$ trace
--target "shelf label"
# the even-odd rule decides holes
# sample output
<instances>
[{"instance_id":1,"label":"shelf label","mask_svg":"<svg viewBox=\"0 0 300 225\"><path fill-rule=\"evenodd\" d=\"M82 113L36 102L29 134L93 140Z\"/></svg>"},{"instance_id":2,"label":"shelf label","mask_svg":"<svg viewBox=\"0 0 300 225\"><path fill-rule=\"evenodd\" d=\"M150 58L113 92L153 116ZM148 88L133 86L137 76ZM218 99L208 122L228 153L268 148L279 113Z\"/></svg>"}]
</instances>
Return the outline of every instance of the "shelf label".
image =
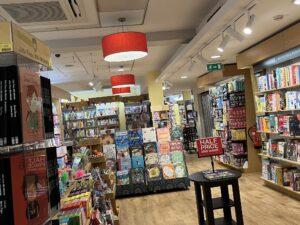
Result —
<instances>
[{"instance_id":1,"label":"shelf label","mask_svg":"<svg viewBox=\"0 0 300 225\"><path fill-rule=\"evenodd\" d=\"M223 151L221 137L207 137L205 138L201 138L196 140L197 149L199 158L204 157L220 155L224 154L223 153Z\"/></svg>"},{"instance_id":2,"label":"shelf label","mask_svg":"<svg viewBox=\"0 0 300 225\"><path fill-rule=\"evenodd\" d=\"M223 64L221 63L216 63L212 64L207 64L207 70L209 71L222 70L223 68Z\"/></svg>"}]
</instances>

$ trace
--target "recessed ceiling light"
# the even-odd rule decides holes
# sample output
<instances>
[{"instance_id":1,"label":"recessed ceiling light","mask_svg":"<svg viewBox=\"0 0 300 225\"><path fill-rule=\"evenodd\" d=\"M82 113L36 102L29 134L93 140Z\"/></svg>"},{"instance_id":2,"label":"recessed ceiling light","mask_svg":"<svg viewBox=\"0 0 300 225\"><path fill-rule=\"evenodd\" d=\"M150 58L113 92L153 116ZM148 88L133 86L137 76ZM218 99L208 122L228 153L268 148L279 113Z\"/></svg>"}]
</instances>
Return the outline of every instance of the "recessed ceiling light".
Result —
<instances>
[{"instance_id":1,"label":"recessed ceiling light","mask_svg":"<svg viewBox=\"0 0 300 225\"><path fill-rule=\"evenodd\" d=\"M185 79L189 77L187 76L181 76L181 79Z\"/></svg>"},{"instance_id":2,"label":"recessed ceiling light","mask_svg":"<svg viewBox=\"0 0 300 225\"><path fill-rule=\"evenodd\" d=\"M73 67L75 65L71 64L66 64L65 67Z\"/></svg>"},{"instance_id":3,"label":"recessed ceiling light","mask_svg":"<svg viewBox=\"0 0 300 225\"><path fill-rule=\"evenodd\" d=\"M216 59L222 57L219 55L215 55L211 56L212 59Z\"/></svg>"},{"instance_id":4,"label":"recessed ceiling light","mask_svg":"<svg viewBox=\"0 0 300 225\"><path fill-rule=\"evenodd\" d=\"M94 83L93 82L89 82L89 86L92 86L90 87L94 86Z\"/></svg>"},{"instance_id":5,"label":"recessed ceiling light","mask_svg":"<svg viewBox=\"0 0 300 225\"><path fill-rule=\"evenodd\" d=\"M300 5L300 0L295 0L293 1L295 5Z\"/></svg>"}]
</instances>

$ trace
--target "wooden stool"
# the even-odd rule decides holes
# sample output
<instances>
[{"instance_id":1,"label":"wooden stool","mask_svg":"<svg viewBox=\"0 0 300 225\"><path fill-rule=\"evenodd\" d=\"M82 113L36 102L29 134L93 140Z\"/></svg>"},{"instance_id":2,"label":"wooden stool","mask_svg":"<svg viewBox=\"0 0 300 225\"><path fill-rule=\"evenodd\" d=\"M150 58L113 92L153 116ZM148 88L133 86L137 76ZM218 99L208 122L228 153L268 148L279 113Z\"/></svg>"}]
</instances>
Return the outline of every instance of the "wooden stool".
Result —
<instances>
[{"instance_id":1,"label":"wooden stool","mask_svg":"<svg viewBox=\"0 0 300 225\"><path fill-rule=\"evenodd\" d=\"M243 220L242 209L240 199L240 194L239 189L238 180L241 176L240 172L229 170L217 170L220 171L227 171L235 175L234 177L222 178L213 180L209 180L205 178L203 172L198 172L190 175L189 179L194 182L197 207L198 215L198 221L199 225L217 225L222 224L231 225L235 224L240 225L244 225ZM221 197L212 199L211 188L220 186L221 192ZM223 209L224 218L219 218L215 219L213 211L217 209ZM228 185L232 185L233 195L234 200L231 200L229 197ZM235 207L236 217L236 223L232 218L231 211L230 207ZM204 215L204 209L206 216L206 221ZM202 196L201 187L203 192L203 199Z\"/></svg>"}]
</instances>

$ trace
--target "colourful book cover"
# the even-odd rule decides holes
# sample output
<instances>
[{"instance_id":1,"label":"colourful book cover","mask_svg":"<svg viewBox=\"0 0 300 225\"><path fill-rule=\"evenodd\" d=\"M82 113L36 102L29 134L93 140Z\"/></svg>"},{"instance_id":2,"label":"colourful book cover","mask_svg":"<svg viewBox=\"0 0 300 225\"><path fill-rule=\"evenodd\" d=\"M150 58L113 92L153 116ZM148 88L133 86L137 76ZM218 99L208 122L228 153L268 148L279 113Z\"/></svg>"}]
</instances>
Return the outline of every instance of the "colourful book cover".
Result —
<instances>
[{"instance_id":1,"label":"colourful book cover","mask_svg":"<svg viewBox=\"0 0 300 225\"><path fill-rule=\"evenodd\" d=\"M132 167L131 162L131 158L129 157L122 157L120 160L119 171L130 170Z\"/></svg>"},{"instance_id":2,"label":"colourful book cover","mask_svg":"<svg viewBox=\"0 0 300 225\"><path fill-rule=\"evenodd\" d=\"M161 180L162 176L161 169L159 166L155 165L150 165L152 166L147 166L146 170L147 176L147 181L154 181Z\"/></svg>"},{"instance_id":3,"label":"colourful book cover","mask_svg":"<svg viewBox=\"0 0 300 225\"><path fill-rule=\"evenodd\" d=\"M111 144L107 145L103 145L103 152L105 155L107 159L116 159L116 149L114 144Z\"/></svg>"},{"instance_id":4,"label":"colourful book cover","mask_svg":"<svg viewBox=\"0 0 300 225\"><path fill-rule=\"evenodd\" d=\"M131 154L132 158L134 156L143 156L143 145L139 144L135 144L137 145L134 145L130 147Z\"/></svg>"},{"instance_id":5,"label":"colourful book cover","mask_svg":"<svg viewBox=\"0 0 300 225\"><path fill-rule=\"evenodd\" d=\"M170 147L169 142L159 142L158 145L158 150L160 154L168 154L170 151Z\"/></svg>"},{"instance_id":6,"label":"colourful book cover","mask_svg":"<svg viewBox=\"0 0 300 225\"><path fill-rule=\"evenodd\" d=\"M286 109L292 110L293 109L297 109L297 92L295 91L288 91L288 93L287 91L285 95L286 103Z\"/></svg>"},{"instance_id":7,"label":"colourful book cover","mask_svg":"<svg viewBox=\"0 0 300 225\"><path fill-rule=\"evenodd\" d=\"M144 168L144 157L142 156L133 156L132 159L132 168Z\"/></svg>"},{"instance_id":8,"label":"colourful book cover","mask_svg":"<svg viewBox=\"0 0 300 225\"><path fill-rule=\"evenodd\" d=\"M266 115L263 119L263 123L264 131L269 132L270 132L270 123L268 115L267 117Z\"/></svg>"},{"instance_id":9,"label":"colourful book cover","mask_svg":"<svg viewBox=\"0 0 300 225\"><path fill-rule=\"evenodd\" d=\"M300 172L298 171L299 172L294 172L293 175L293 190L296 191L300 191Z\"/></svg>"},{"instance_id":10,"label":"colourful book cover","mask_svg":"<svg viewBox=\"0 0 300 225\"><path fill-rule=\"evenodd\" d=\"M144 128L142 129L143 141L145 143L152 142L156 142L157 140L156 136L156 132L155 128L151 127L153 128Z\"/></svg>"},{"instance_id":11,"label":"colourful book cover","mask_svg":"<svg viewBox=\"0 0 300 225\"><path fill-rule=\"evenodd\" d=\"M167 163L169 164L163 164L162 167L163 178L166 179L175 179L176 177L175 171L174 167L172 163Z\"/></svg>"},{"instance_id":12,"label":"colourful book cover","mask_svg":"<svg viewBox=\"0 0 300 225\"><path fill-rule=\"evenodd\" d=\"M150 153L157 153L157 143L155 142L147 142L149 143L144 143L144 151L145 155L149 154Z\"/></svg>"},{"instance_id":13,"label":"colourful book cover","mask_svg":"<svg viewBox=\"0 0 300 225\"><path fill-rule=\"evenodd\" d=\"M277 116L278 120L278 132L279 134L283 134L284 130L284 115L279 115Z\"/></svg>"},{"instance_id":14,"label":"colourful book cover","mask_svg":"<svg viewBox=\"0 0 300 225\"><path fill-rule=\"evenodd\" d=\"M157 138L158 142L169 142L171 139L170 135L170 131L169 128L159 128L155 131L157 131Z\"/></svg>"},{"instance_id":15,"label":"colourful book cover","mask_svg":"<svg viewBox=\"0 0 300 225\"><path fill-rule=\"evenodd\" d=\"M130 145L131 146L138 144L142 144L143 142L143 138L142 129L138 129L136 130L130 130L129 129L128 134Z\"/></svg>"},{"instance_id":16,"label":"colourful book cover","mask_svg":"<svg viewBox=\"0 0 300 225\"><path fill-rule=\"evenodd\" d=\"M44 139L43 115L42 112L42 98L40 78L38 74L31 71L27 69L21 68L19 70L20 88L21 106L22 110L21 114L22 120L23 142L26 143L32 142Z\"/></svg>"},{"instance_id":17,"label":"colourful book cover","mask_svg":"<svg viewBox=\"0 0 300 225\"><path fill-rule=\"evenodd\" d=\"M123 170L125 171L117 171L117 185L120 186L125 185L129 185L130 183L129 171L127 170Z\"/></svg>"},{"instance_id":18,"label":"colourful book cover","mask_svg":"<svg viewBox=\"0 0 300 225\"><path fill-rule=\"evenodd\" d=\"M172 141L168 144L170 144L170 151L182 151L184 149L183 146L182 141L176 140L177 141Z\"/></svg>"},{"instance_id":19,"label":"colourful book cover","mask_svg":"<svg viewBox=\"0 0 300 225\"><path fill-rule=\"evenodd\" d=\"M182 178L187 176L187 173L185 164L181 162L182 163L175 163L174 166L176 178Z\"/></svg>"},{"instance_id":20,"label":"colourful book cover","mask_svg":"<svg viewBox=\"0 0 300 225\"><path fill-rule=\"evenodd\" d=\"M145 163L147 166L150 165L156 165L160 162L159 161L157 153L148 153L150 154L146 154L145 157Z\"/></svg>"},{"instance_id":21,"label":"colourful book cover","mask_svg":"<svg viewBox=\"0 0 300 225\"><path fill-rule=\"evenodd\" d=\"M161 165L164 164L171 163L171 159L169 154L164 154L159 156L159 160Z\"/></svg>"},{"instance_id":22,"label":"colourful book cover","mask_svg":"<svg viewBox=\"0 0 300 225\"><path fill-rule=\"evenodd\" d=\"M135 168L131 170L131 176L132 184L140 184L145 182L145 178L144 169L142 168Z\"/></svg>"},{"instance_id":23,"label":"colourful book cover","mask_svg":"<svg viewBox=\"0 0 300 225\"><path fill-rule=\"evenodd\" d=\"M284 116L284 122L283 135L290 135L290 120L292 120L292 116Z\"/></svg>"},{"instance_id":24,"label":"colourful book cover","mask_svg":"<svg viewBox=\"0 0 300 225\"><path fill-rule=\"evenodd\" d=\"M288 140L286 149L285 154L285 158L289 160L296 161L297 161L297 151L299 147L299 145L298 140Z\"/></svg>"},{"instance_id":25,"label":"colourful book cover","mask_svg":"<svg viewBox=\"0 0 300 225\"><path fill-rule=\"evenodd\" d=\"M171 157L172 163L176 164L174 163L184 163L184 156L182 151L175 151L170 153L171 155Z\"/></svg>"},{"instance_id":26,"label":"colourful book cover","mask_svg":"<svg viewBox=\"0 0 300 225\"><path fill-rule=\"evenodd\" d=\"M105 129L107 130L102 130L100 131L102 144L105 145L115 144L115 130L113 129Z\"/></svg>"},{"instance_id":27,"label":"colourful book cover","mask_svg":"<svg viewBox=\"0 0 300 225\"><path fill-rule=\"evenodd\" d=\"M296 64L290 66L290 85L293 86L297 84L298 70L298 65L294 65Z\"/></svg>"},{"instance_id":28,"label":"colourful book cover","mask_svg":"<svg viewBox=\"0 0 300 225\"><path fill-rule=\"evenodd\" d=\"M269 116L270 130L272 132L277 132L276 125L276 120L275 122L276 115L273 114Z\"/></svg>"}]
</instances>

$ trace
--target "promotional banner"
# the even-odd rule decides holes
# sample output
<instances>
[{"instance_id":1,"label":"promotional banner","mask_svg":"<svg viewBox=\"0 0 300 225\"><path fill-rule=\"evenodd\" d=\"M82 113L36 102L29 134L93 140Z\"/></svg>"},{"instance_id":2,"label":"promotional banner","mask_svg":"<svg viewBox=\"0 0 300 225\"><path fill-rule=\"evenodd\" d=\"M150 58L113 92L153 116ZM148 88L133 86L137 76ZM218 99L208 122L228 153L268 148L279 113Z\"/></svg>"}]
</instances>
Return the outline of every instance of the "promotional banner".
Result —
<instances>
[{"instance_id":1,"label":"promotional banner","mask_svg":"<svg viewBox=\"0 0 300 225\"><path fill-rule=\"evenodd\" d=\"M223 154L222 143L221 138L219 137L207 137L205 138L201 138L196 140L198 155L199 158L202 157L214 156Z\"/></svg>"}]
</instances>

